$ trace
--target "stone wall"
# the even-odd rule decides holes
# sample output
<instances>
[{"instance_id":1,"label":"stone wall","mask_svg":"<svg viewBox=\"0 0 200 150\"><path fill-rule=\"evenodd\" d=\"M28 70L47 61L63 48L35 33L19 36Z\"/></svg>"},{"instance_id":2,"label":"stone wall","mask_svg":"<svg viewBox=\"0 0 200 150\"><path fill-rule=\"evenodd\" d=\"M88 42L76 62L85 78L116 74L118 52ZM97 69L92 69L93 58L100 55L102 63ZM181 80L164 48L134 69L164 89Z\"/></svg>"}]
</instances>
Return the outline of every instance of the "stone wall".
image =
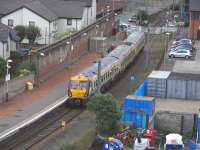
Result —
<instances>
[{"instance_id":1,"label":"stone wall","mask_svg":"<svg viewBox=\"0 0 200 150\"><path fill-rule=\"evenodd\" d=\"M189 134L190 136L193 132L194 124L194 115L196 114L187 113L183 113L167 111L158 111L155 117L154 127L158 130L162 131L166 133L166 132L170 132L181 133L181 125L182 127L183 134L187 135ZM182 125L182 121L183 119L183 123Z\"/></svg>"}]
</instances>

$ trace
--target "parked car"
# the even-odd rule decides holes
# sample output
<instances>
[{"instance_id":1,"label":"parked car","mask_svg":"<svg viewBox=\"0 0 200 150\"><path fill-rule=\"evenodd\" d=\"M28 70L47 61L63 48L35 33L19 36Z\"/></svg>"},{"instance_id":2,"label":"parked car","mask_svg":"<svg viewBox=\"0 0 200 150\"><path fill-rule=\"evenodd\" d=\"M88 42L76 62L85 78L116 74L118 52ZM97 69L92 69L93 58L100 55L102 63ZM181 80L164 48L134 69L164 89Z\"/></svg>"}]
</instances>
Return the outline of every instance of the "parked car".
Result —
<instances>
[{"instance_id":1,"label":"parked car","mask_svg":"<svg viewBox=\"0 0 200 150\"><path fill-rule=\"evenodd\" d=\"M193 44L192 40L188 39L178 39L180 40L176 40L171 44L174 45L185 44L189 44L193 45Z\"/></svg>"},{"instance_id":2,"label":"parked car","mask_svg":"<svg viewBox=\"0 0 200 150\"><path fill-rule=\"evenodd\" d=\"M186 50L190 50L190 52L194 52L192 51L194 50L192 45L186 44L180 44L182 45L178 45L174 48L177 50L180 50L185 49Z\"/></svg>"},{"instance_id":3,"label":"parked car","mask_svg":"<svg viewBox=\"0 0 200 150\"><path fill-rule=\"evenodd\" d=\"M169 57L174 58L175 57L184 58L188 59L192 57L191 51L186 49L183 49L179 50L171 51L168 53Z\"/></svg>"}]
</instances>

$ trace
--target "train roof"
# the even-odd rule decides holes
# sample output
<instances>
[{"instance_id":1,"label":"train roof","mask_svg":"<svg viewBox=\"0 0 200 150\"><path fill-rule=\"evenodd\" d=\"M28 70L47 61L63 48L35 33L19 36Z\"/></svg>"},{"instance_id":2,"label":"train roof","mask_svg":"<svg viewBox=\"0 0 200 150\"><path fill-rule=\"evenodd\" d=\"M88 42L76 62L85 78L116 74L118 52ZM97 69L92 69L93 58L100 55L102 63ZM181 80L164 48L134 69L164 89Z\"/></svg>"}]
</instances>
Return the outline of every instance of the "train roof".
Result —
<instances>
[{"instance_id":1,"label":"train roof","mask_svg":"<svg viewBox=\"0 0 200 150\"><path fill-rule=\"evenodd\" d=\"M98 62L95 63L86 69L81 72L81 74L82 74L86 76L90 77L96 74L97 76L98 72ZM103 70L110 64L114 63L117 59L118 58L111 57L107 57L107 56L101 59L101 70Z\"/></svg>"},{"instance_id":2,"label":"train roof","mask_svg":"<svg viewBox=\"0 0 200 150\"><path fill-rule=\"evenodd\" d=\"M134 33L130 34L126 40L124 40L124 42L128 42L133 43L133 44L137 42L140 37L144 35L144 33L142 32L132 32Z\"/></svg>"},{"instance_id":3,"label":"train roof","mask_svg":"<svg viewBox=\"0 0 200 150\"><path fill-rule=\"evenodd\" d=\"M113 57L119 59L122 57L120 56L122 56L128 52L130 48L130 46L126 45L119 45L116 49L115 47L115 51L114 49L110 54L109 52L108 57Z\"/></svg>"},{"instance_id":4,"label":"train roof","mask_svg":"<svg viewBox=\"0 0 200 150\"><path fill-rule=\"evenodd\" d=\"M105 57L101 59L101 70L103 70L109 65L120 59L120 58L128 52L131 47L132 44L136 43L141 36L144 35L143 32L135 32L131 34L130 34L126 40L123 42L127 42L128 43L124 43L120 45L116 48L110 53ZM91 77L98 74L98 64L97 62L95 63L86 69L85 69L80 73L86 76Z\"/></svg>"}]
</instances>

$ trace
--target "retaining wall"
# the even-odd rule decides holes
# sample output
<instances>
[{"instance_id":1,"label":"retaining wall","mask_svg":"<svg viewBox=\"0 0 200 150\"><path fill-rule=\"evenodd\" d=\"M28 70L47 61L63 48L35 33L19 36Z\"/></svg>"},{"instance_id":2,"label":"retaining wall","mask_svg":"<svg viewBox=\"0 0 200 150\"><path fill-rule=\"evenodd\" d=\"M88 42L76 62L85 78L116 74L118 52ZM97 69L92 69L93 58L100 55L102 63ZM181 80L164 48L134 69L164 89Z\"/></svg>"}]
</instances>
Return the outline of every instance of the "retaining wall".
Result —
<instances>
[{"instance_id":1,"label":"retaining wall","mask_svg":"<svg viewBox=\"0 0 200 150\"><path fill-rule=\"evenodd\" d=\"M35 59L37 66L37 70L39 70L39 72L37 75L37 79L39 79L39 81L43 81L47 79L70 65L75 62L83 55L91 51L89 48L90 39L94 37L99 36L109 37L113 32L114 26L115 28L114 19L114 15L115 14L111 13L98 20L94 23L74 34L69 37L50 45L43 48L39 49L37 55L39 57L35 57ZM70 41L71 41L71 45L74 45L73 46L73 50L70 45L66 43ZM39 53L43 53L45 55L41 56L40 57Z\"/></svg>"},{"instance_id":2,"label":"retaining wall","mask_svg":"<svg viewBox=\"0 0 200 150\"><path fill-rule=\"evenodd\" d=\"M8 82L8 86L9 100L18 94L22 93L25 90L26 86L26 82L28 81L32 81L30 82L34 83L34 74L29 74L31 75L20 77L18 77L9 81ZM4 102L6 97L6 83L2 83L1 85L0 83L0 103Z\"/></svg>"}]
</instances>

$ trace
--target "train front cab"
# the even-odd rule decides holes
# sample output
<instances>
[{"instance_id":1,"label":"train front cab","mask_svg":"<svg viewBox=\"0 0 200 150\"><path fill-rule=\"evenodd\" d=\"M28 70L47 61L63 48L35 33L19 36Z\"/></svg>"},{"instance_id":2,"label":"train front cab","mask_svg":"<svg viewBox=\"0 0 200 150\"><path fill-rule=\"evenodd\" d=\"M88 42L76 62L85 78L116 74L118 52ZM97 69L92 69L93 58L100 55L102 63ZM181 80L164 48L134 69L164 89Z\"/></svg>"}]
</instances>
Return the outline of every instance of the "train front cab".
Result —
<instances>
[{"instance_id":1,"label":"train front cab","mask_svg":"<svg viewBox=\"0 0 200 150\"><path fill-rule=\"evenodd\" d=\"M84 105L88 100L89 95L90 87L91 84L89 79L86 77L82 75L76 75L78 76L74 76L70 78L68 89L69 103L74 105L78 104L79 105Z\"/></svg>"}]
</instances>

